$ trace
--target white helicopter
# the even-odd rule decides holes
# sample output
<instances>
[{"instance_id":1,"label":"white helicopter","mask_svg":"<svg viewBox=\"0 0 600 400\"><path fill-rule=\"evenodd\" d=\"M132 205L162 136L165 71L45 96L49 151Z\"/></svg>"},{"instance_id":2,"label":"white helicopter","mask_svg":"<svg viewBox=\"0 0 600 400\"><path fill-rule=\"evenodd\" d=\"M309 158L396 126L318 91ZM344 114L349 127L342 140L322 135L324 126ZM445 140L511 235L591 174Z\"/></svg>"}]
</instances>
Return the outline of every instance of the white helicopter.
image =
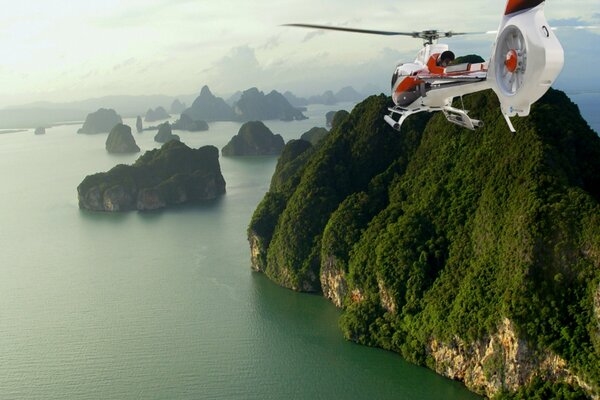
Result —
<instances>
[{"instance_id":1,"label":"white helicopter","mask_svg":"<svg viewBox=\"0 0 600 400\"><path fill-rule=\"evenodd\" d=\"M452 100L457 97L491 88L499 97L502 113L511 131L516 132L509 117L529 115L531 105L546 93L561 71L564 63L564 50L549 25L544 14L544 0L508 0L492 51L489 62L480 63L451 65L455 57L447 45L433 43L441 37L449 37L468 34L433 30L418 32L393 32L347 28L307 24L285 24L290 26L383 35L400 35L423 39L425 43L413 63L398 64L393 75L391 87L394 106L389 108L390 114L383 119L397 131L408 116L419 112L442 111L450 122L472 130L482 126L482 122L468 116L468 111L453 107Z\"/></svg>"}]
</instances>

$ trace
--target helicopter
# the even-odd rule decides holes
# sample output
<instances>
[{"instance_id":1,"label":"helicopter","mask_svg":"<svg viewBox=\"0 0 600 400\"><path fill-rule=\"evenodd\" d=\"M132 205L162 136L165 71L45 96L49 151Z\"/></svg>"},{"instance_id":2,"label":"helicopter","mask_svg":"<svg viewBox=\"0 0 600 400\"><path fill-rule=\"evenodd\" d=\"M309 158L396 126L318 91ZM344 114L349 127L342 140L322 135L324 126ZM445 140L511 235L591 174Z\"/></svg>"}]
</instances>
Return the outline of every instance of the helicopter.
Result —
<instances>
[{"instance_id":1,"label":"helicopter","mask_svg":"<svg viewBox=\"0 0 600 400\"><path fill-rule=\"evenodd\" d=\"M453 106L453 99L491 88L499 98L501 111L511 132L516 131L509 117L529 115L531 105L544 95L561 72L564 62L563 48L547 22L544 12L545 0L508 0L488 62L452 64L455 57L448 45L436 43L438 39L470 34L481 34L485 32L460 32L429 30L418 32L396 32L307 24L284 24L288 26L391 36L407 36L423 40L423 46L413 62L397 64L392 77L391 89L394 106L388 108L389 114L384 116L384 121L398 132L408 116L418 113L442 111L449 122L471 130L484 126L483 122L470 117L467 110Z\"/></svg>"}]
</instances>

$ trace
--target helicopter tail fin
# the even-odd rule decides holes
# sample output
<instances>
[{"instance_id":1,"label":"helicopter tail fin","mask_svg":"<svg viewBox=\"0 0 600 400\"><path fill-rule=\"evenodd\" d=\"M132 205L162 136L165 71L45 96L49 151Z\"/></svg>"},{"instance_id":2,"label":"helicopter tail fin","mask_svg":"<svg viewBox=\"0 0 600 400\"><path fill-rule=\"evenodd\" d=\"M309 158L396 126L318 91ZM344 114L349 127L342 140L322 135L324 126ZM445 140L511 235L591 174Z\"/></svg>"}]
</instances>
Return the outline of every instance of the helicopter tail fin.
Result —
<instances>
[{"instance_id":1,"label":"helicopter tail fin","mask_svg":"<svg viewBox=\"0 0 600 400\"><path fill-rule=\"evenodd\" d=\"M545 0L508 0L507 4L492 51L488 74L488 80L500 100L502 112L505 116L527 116L533 103L543 96L555 80L562 69L564 61L564 55L563 48L546 20L544 13Z\"/></svg>"}]
</instances>

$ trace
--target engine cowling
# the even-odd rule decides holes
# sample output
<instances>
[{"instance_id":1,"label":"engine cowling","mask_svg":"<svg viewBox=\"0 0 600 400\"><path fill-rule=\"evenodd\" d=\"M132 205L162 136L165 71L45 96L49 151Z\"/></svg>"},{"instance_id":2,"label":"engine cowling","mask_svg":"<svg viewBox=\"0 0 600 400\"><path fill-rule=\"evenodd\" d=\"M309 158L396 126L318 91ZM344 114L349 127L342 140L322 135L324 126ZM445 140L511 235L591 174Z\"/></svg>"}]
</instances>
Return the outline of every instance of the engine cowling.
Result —
<instances>
[{"instance_id":1,"label":"engine cowling","mask_svg":"<svg viewBox=\"0 0 600 400\"><path fill-rule=\"evenodd\" d=\"M492 52L488 75L492 88L500 100L502 112L508 116L525 116L529 114L531 105L546 93L561 71L564 63L564 52L560 43L548 24L544 14L544 1L540 4L527 10L517 10L503 17ZM507 12L513 11L509 6Z\"/></svg>"}]
</instances>

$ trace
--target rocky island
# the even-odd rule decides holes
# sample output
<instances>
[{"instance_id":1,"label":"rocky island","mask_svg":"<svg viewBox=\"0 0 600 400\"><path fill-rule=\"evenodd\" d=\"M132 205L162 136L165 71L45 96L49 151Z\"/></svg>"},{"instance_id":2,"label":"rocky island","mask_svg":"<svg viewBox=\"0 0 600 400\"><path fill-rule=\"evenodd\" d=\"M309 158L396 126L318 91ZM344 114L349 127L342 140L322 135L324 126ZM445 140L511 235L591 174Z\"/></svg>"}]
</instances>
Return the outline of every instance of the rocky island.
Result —
<instances>
[{"instance_id":1,"label":"rocky island","mask_svg":"<svg viewBox=\"0 0 600 400\"><path fill-rule=\"evenodd\" d=\"M113 127L107 138L105 146L106 150L110 153L130 153L139 152L140 150L136 143L129 126L119 123Z\"/></svg>"},{"instance_id":2,"label":"rocky island","mask_svg":"<svg viewBox=\"0 0 600 400\"><path fill-rule=\"evenodd\" d=\"M158 107L155 109L148 109L145 115L144 120L144 121L148 122L152 122L167 119L171 117L163 107Z\"/></svg>"},{"instance_id":3,"label":"rocky island","mask_svg":"<svg viewBox=\"0 0 600 400\"><path fill-rule=\"evenodd\" d=\"M34 130L34 134L37 135L42 135L46 133L46 128L44 127L38 127Z\"/></svg>"},{"instance_id":4,"label":"rocky island","mask_svg":"<svg viewBox=\"0 0 600 400\"><path fill-rule=\"evenodd\" d=\"M293 107L283 95L276 91L272 91L267 95L255 88L250 88L242 93L241 97L234 106L234 110L237 120L241 121L264 120L281 120L285 121L302 120L308 118L298 109Z\"/></svg>"},{"instance_id":5,"label":"rocky island","mask_svg":"<svg viewBox=\"0 0 600 400\"><path fill-rule=\"evenodd\" d=\"M502 118L497 97L490 91L465 96L465 107L487 124L475 133L448 123L441 113L415 115L406 120L400 135L381 120L392 100L382 95L370 97L356 106L317 148L302 140L289 142L280 157L269 190L253 214L248 230L252 267L280 285L294 290L321 293L343 310L339 326L348 340L397 352L411 362L428 367L445 376L462 381L469 389L486 396L504 399L599 398L600 387L600 138L583 120L576 105L563 93L552 89L533 106L530 117L513 119L517 133L510 133Z\"/></svg>"},{"instance_id":6,"label":"rocky island","mask_svg":"<svg viewBox=\"0 0 600 400\"><path fill-rule=\"evenodd\" d=\"M172 133L172 129L169 122L166 122L158 126L158 131L154 138L155 141L161 143L165 143L172 140L179 141L180 137ZM152 128L147 128L150 129Z\"/></svg>"},{"instance_id":7,"label":"rocky island","mask_svg":"<svg viewBox=\"0 0 600 400\"><path fill-rule=\"evenodd\" d=\"M170 141L158 149L148 151L132 165L118 165L107 172L87 176L77 188L79 208L92 211L105 211L154 210L175 205L212 200L225 193L225 182L221 173L218 157L218 149L213 146L205 146L198 149L192 149L179 141Z\"/></svg>"},{"instance_id":8,"label":"rocky island","mask_svg":"<svg viewBox=\"0 0 600 400\"><path fill-rule=\"evenodd\" d=\"M279 155L285 144L282 136L273 134L269 128L259 121L253 121L243 124L240 128L237 135L233 137L227 145L222 148L222 156L247 156L270 155Z\"/></svg>"},{"instance_id":9,"label":"rocky island","mask_svg":"<svg viewBox=\"0 0 600 400\"><path fill-rule=\"evenodd\" d=\"M88 114L84 123L83 127L78 130L77 133L89 134L108 133L116 125L122 122L122 118L112 109L107 109L101 108L93 113Z\"/></svg>"},{"instance_id":10,"label":"rocky island","mask_svg":"<svg viewBox=\"0 0 600 400\"><path fill-rule=\"evenodd\" d=\"M193 120L189 115L185 114L181 114L180 118L172 125L172 129L179 130L188 131L192 132L205 131L209 129L208 122L201 120Z\"/></svg>"},{"instance_id":11,"label":"rocky island","mask_svg":"<svg viewBox=\"0 0 600 400\"><path fill-rule=\"evenodd\" d=\"M195 121L206 121L210 122L215 121L234 121L234 114L232 109L222 98L214 96L206 84L201 90L200 94L194 101L191 106L183 112L183 113Z\"/></svg>"},{"instance_id":12,"label":"rocky island","mask_svg":"<svg viewBox=\"0 0 600 400\"><path fill-rule=\"evenodd\" d=\"M136 127L137 133L141 133L142 132L144 128L143 129L143 124L141 116L137 116L136 121Z\"/></svg>"}]
</instances>

